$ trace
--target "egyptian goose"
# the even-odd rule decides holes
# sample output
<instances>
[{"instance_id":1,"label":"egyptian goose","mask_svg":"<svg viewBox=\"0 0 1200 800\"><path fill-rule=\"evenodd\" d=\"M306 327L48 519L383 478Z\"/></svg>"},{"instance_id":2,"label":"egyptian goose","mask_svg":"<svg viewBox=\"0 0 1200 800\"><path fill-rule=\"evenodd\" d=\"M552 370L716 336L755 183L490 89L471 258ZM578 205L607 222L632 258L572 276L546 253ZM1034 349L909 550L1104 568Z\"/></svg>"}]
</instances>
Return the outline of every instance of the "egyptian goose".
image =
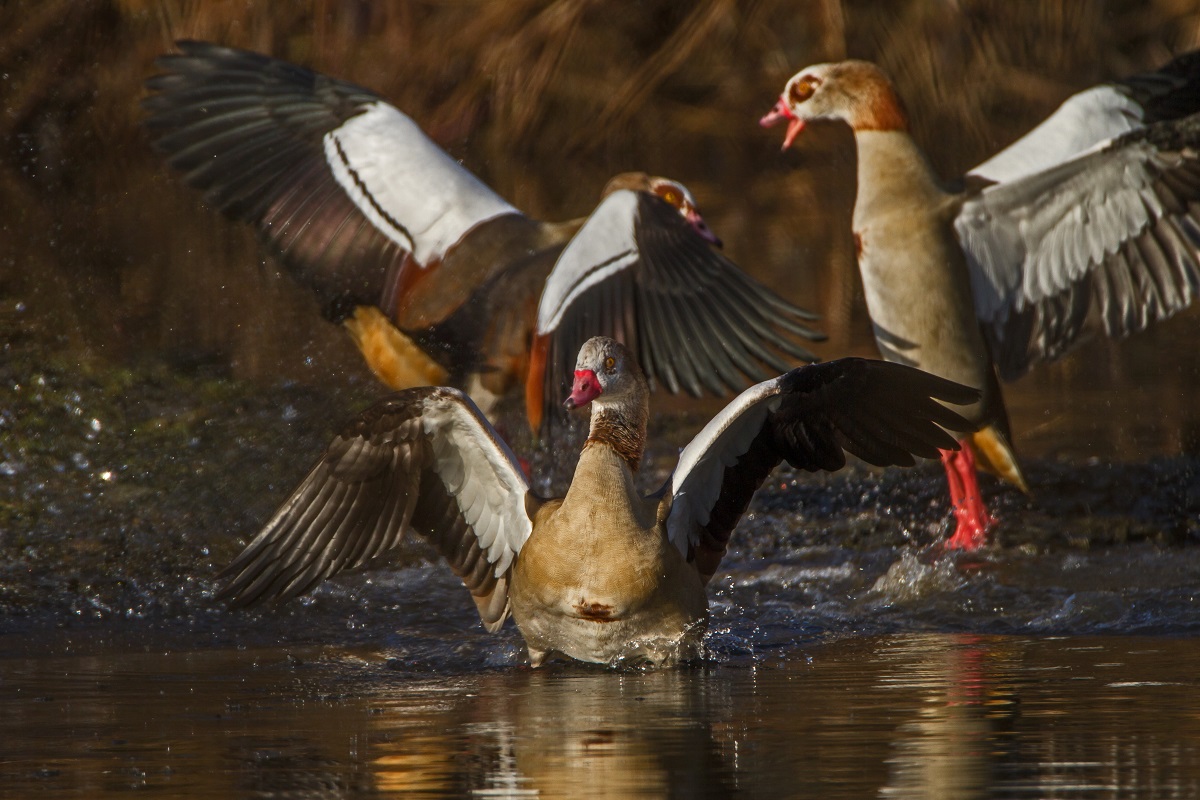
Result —
<instances>
[{"instance_id":1,"label":"egyptian goose","mask_svg":"<svg viewBox=\"0 0 1200 800\"><path fill-rule=\"evenodd\" d=\"M967 422L937 400L959 405L976 401L977 391L905 366L875 360L845 359L798 368L745 390L683 449L674 474L659 491L644 497L635 487L648 421L648 383L629 349L611 338L594 337L579 352L567 408L591 407L590 431L566 495L555 499L536 498L512 453L466 394L454 389L426 387L404 391L369 408L342 431L319 462L223 575L232 576L221 593L235 604L290 598L308 591L341 570L362 565L397 546L410 528L432 543L471 592L486 629L497 631L510 613L524 638L534 667L554 653L582 661L666 663L698 655L707 613L705 587L718 567L734 527L760 484L781 460L808 471L839 469L845 462L844 450L876 465L909 465L957 445L948 430L967 431Z\"/></svg>"},{"instance_id":2,"label":"egyptian goose","mask_svg":"<svg viewBox=\"0 0 1200 800\"><path fill-rule=\"evenodd\" d=\"M526 217L437 147L409 117L367 90L264 55L185 40L156 63L164 72L147 80L146 124L157 148L190 185L206 191L206 201L232 218L251 223L297 279L317 292L331 321L344 322L374 372L391 388L450 383L468 388L480 404L524 380L532 425L539 427L544 400L566 387L574 354L590 334L607 332L634 346L654 378L672 391L728 393L814 357L795 340L825 338L803 323L815 318L756 283L710 245L720 244L703 220L689 191L678 182L634 172L617 176L605 188L602 201L588 219L549 224Z\"/></svg>"},{"instance_id":3,"label":"egyptian goose","mask_svg":"<svg viewBox=\"0 0 1200 800\"><path fill-rule=\"evenodd\" d=\"M760 121L764 127L787 120L785 150L811 120L840 120L852 127L858 151L857 196L852 221L866 298L879 350L885 359L911 365L983 390L982 398L966 415L979 429L959 451L942 453L957 523L947 547L973 549L984 545L991 520L979 494L975 462L1028 491L1011 449L1007 417L997 378L1014 380L1039 361L1055 358L1096 328L1115 338L1133 333L1188 306L1200 285L1200 116L1184 116L1200 110L1200 53L1191 53L1154 72L1077 94L1032 132L970 173L959 193L942 188L909 133L906 111L891 81L877 66L857 60L808 67L791 78L775 107Z\"/></svg>"}]
</instances>

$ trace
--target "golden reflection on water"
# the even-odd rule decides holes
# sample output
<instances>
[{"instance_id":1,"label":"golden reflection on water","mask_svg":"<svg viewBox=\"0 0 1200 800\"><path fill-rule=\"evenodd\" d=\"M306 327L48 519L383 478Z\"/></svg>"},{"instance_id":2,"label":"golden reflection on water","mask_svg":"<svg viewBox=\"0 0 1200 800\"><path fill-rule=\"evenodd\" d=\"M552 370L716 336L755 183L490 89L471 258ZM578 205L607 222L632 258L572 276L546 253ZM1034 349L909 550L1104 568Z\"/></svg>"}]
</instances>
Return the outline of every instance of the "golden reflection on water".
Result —
<instances>
[{"instance_id":1,"label":"golden reflection on water","mask_svg":"<svg viewBox=\"0 0 1200 800\"><path fill-rule=\"evenodd\" d=\"M899 647L889 648L886 658L896 661L897 672L883 675L883 682L901 690L925 692L914 718L898 726L893 755L887 760L891 766L888 784L881 791L881 796L903 798L937 798L945 800L967 800L985 795L992 773L992 750L996 723L1004 711L1011 711L1011 699L994 698L986 676L986 658L995 657L991 647L981 646L980 637L969 635L916 636Z\"/></svg>"},{"instance_id":2,"label":"golden reflection on water","mask_svg":"<svg viewBox=\"0 0 1200 800\"><path fill-rule=\"evenodd\" d=\"M721 756L715 752L707 718L711 710L709 692L720 689L720 683L697 681L691 672L673 671L633 674L573 670L570 674L525 671L480 677L471 692L479 692L464 727L487 767L478 777L473 792L505 796L526 794L547 798L586 796L601 798L678 796L687 786L721 787ZM439 781L443 792L452 789L454 777L439 768L447 763L445 753L453 750L455 735L409 737L398 732L410 729L412 709L398 696L387 713L376 717L377 731L387 739L372 760L380 790L407 790Z\"/></svg>"},{"instance_id":3,"label":"golden reflection on water","mask_svg":"<svg viewBox=\"0 0 1200 800\"><path fill-rule=\"evenodd\" d=\"M625 673L569 667L415 676L388 669L378 655L323 649L119 653L0 660L0 739L6 743L0 765L1 794L81 797L149 790L193 797L343 796L642 797L972 798L985 796L1192 797L1200 788L1200 715L1196 701L1196 641L1134 638L1047 639L916 634L813 643L807 658L763 665Z\"/></svg>"}]
</instances>

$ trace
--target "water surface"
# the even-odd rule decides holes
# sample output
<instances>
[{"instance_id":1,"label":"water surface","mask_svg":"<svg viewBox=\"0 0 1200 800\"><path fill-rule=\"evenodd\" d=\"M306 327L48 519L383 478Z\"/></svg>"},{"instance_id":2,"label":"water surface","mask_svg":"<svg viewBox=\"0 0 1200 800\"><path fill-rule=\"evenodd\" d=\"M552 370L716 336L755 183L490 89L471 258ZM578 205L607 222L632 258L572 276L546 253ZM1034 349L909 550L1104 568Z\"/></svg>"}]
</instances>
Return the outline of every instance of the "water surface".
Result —
<instances>
[{"instance_id":1,"label":"water surface","mask_svg":"<svg viewBox=\"0 0 1200 800\"><path fill-rule=\"evenodd\" d=\"M1194 797L1200 788L1200 722L1195 713L1197 643L1178 638L981 636L966 633L811 638L766 661L643 673L558 665L545 669L481 666L470 658L429 671L410 669L383 649L312 646L190 649L180 640L116 648L102 636L65 637L61 652L0 660L1 735L6 744L0 771L5 796L89 797L130 793L199 797L483 796L488 797L1157 797Z\"/></svg>"}]
</instances>

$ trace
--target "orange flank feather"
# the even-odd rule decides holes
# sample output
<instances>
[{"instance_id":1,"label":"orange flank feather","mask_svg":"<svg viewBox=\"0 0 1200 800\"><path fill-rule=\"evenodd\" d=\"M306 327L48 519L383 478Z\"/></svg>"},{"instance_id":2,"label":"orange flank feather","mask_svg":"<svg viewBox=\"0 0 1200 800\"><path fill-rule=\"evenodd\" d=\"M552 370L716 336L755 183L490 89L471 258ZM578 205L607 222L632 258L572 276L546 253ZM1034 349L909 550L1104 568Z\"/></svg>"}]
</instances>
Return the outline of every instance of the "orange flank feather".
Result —
<instances>
[{"instance_id":1,"label":"orange flank feather","mask_svg":"<svg viewBox=\"0 0 1200 800\"><path fill-rule=\"evenodd\" d=\"M544 394L543 387L546 363L549 347L549 335L543 335L535 334L531 345L525 391L527 417L532 431L539 431L544 415Z\"/></svg>"}]
</instances>

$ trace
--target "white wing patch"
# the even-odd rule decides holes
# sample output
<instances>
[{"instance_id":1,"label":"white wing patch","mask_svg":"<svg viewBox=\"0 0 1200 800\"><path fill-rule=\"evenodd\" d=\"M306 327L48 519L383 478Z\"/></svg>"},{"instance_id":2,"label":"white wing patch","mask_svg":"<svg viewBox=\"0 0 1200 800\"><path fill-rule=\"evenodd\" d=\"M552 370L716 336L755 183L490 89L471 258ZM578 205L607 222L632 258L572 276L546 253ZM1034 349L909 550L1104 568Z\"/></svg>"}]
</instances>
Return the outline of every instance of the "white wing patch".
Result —
<instances>
[{"instance_id":1,"label":"white wing patch","mask_svg":"<svg viewBox=\"0 0 1200 800\"><path fill-rule=\"evenodd\" d=\"M596 209L561 254L547 280L539 303L537 328L539 335L554 330L560 323L565 312L583 292L635 264L639 257L634 234L634 225L638 207L637 193L630 190L619 190L609 195Z\"/></svg>"},{"instance_id":2,"label":"white wing patch","mask_svg":"<svg viewBox=\"0 0 1200 800\"><path fill-rule=\"evenodd\" d=\"M413 253L418 263L425 265L439 258L469 230L484 221L505 214L519 212L437 146L408 116L384 102L367 105L367 110L324 136L325 157L336 180L364 215L391 240Z\"/></svg>"},{"instance_id":3,"label":"white wing patch","mask_svg":"<svg viewBox=\"0 0 1200 800\"><path fill-rule=\"evenodd\" d=\"M1065 290L1166 212L1150 185L1149 163L1159 157L1148 143L1133 143L1121 149L1086 155L1025 179L990 187L965 204L955 223L959 238L968 256L977 313L986 321L1004 320L1010 305L1016 312Z\"/></svg>"},{"instance_id":4,"label":"white wing patch","mask_svg":"<svg viewBox=\"0 0 1200 800\"><path fill-rule=\"evenodd\" d=\"M755 436L761 431L768 414L779 407L781 376L746 389L705 426L683 450L671 480L672 505L667 521L668 538L686 558L690 538L698 528L708 523L713 506L720 495L724 471L746 453Z\"/></svg>"},{"instance_id":5,"label":"white wing patch","mask_svg":"<svg viewBox=\"0 0 1200 800\"><path fill-rule=\"evenodd\" d=\"M1089 151L1118 136L1141 127L1143 123L1143 108L1127 95L1110 86L1098 86L1079 93L1069 98L1044 121L1023 137L982 164L971 170L969 174L1000 183L1011 181L1041 172Z\"/></svg>"},{"instance_id":6,"label":"white wing patch","mask_svg":"<svg viewBox=\"0 0 1200 800\"><path fill-rule=\"evenodd\" d=\"M505 443L490 434L484 417L465 394L451 390L429 396L420 421L433 446L436 471L472 529L497 578L501 577L532 532L532 523L525 510L525 497L529 487L515 456Z\"/></svg>"}]
</instances>

